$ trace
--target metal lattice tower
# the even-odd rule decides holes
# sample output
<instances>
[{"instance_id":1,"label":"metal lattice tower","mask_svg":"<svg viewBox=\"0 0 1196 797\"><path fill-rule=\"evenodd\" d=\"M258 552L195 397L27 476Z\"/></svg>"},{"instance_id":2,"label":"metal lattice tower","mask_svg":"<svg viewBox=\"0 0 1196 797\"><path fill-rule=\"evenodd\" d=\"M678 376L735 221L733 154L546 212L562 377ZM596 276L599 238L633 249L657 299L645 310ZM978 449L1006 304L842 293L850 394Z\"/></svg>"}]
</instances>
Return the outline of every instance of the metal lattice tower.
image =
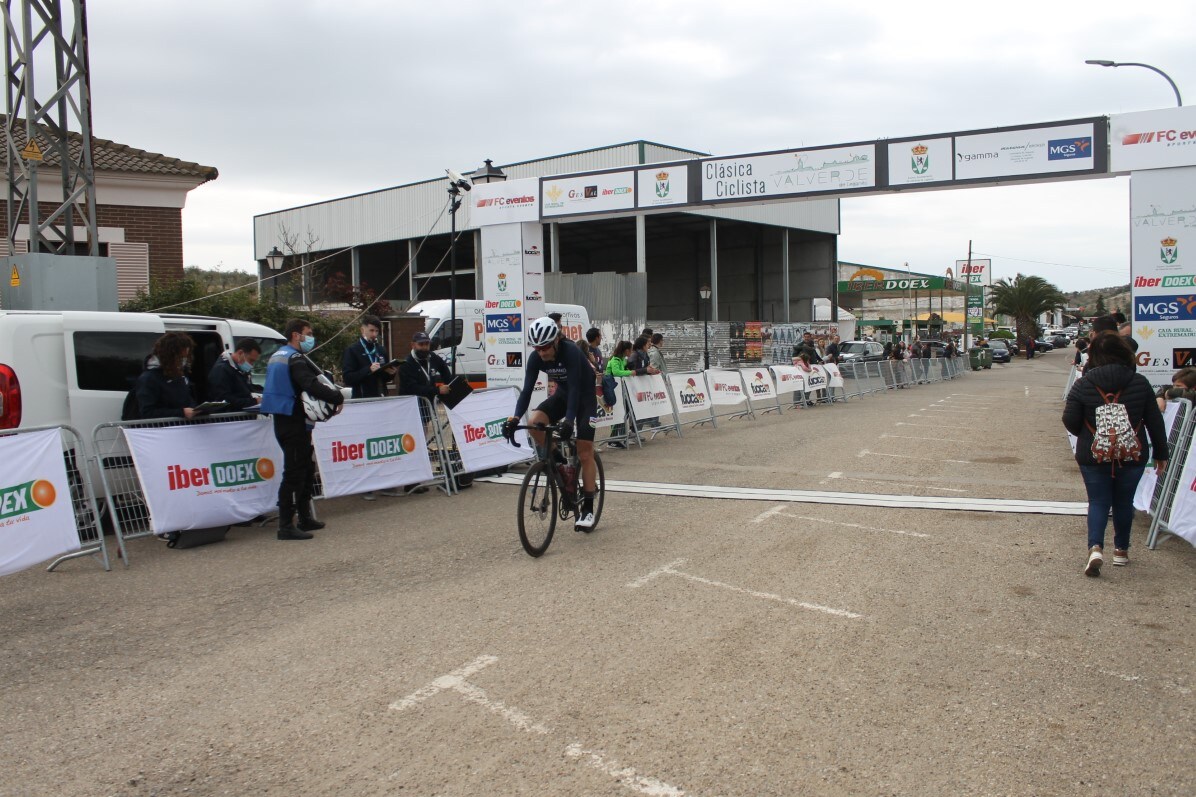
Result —
<instances>
[{"instance_id":1,"label":"metal lattice tower","mask_svg":"<svg viewBox=\"0 0 1196 797\"><path fill-rule=\"evenodd\" d=\"M99 255L91 128L91 111L85 0L3 0L6 66L6 115L4 122L8 182L7 229L9 252L13 252L18 223L29 223L29 252ZM54 166L61 171L61 195L55 186L42 199L57 206L43 217L38 206L39 170L44 180ZM54 80L35 84L35 68L53 68ZM76 249L76 242L87 244L86 252ZM64 5L70 17L63 17Z\"/></svg>"}]
</instances>

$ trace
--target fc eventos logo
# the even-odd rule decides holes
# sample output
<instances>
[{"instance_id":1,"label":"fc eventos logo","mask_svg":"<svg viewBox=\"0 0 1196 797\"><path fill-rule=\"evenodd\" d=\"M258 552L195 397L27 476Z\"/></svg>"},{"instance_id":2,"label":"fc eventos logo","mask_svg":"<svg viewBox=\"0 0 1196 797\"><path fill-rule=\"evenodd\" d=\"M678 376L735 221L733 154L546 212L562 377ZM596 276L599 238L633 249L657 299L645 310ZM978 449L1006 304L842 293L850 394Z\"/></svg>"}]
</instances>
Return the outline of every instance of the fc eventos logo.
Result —
<instances>
[{"instance_id":1,"label":"fc eventos logo","mask_svg":"<svg viewBox=\"0 0 1196 797\"><path fill-rule=\"evenodd\" d=\"M1140 296L1135 298L1134 314L1137 321L1188 321L1196 319L1196 295L1188 295L1180 296Z\"/></svg>"},{"instance_id":2,"label":"fc eventos logo","mask_svg":"<svg viewBox=\"0 0 1196 797\"><path fill-rule=\"evenodd\" d=\"M56 489L50 481L42 479L36 479L23 484L0 489L0 519L23 515L46 508L54 504L56 497Z\"/></svg>"},{"instance_id":3,"label":"fc eventos logo","mask_svg":"<svg viewBox=\"0 0 1196 797\"><path fill-rule=\"evenodd\" d=\"M519 314L487 314L485 317L486 333L499 333L522 332L522 316Z\"/></svg>"},{"instance_id":4,"label":"fc eventos logo","mask_svg":"<svg viewBox=\"0 0 1196 797\"><path fill-rule=\"evenodd\" d=\"M170 491L202 487L228 488L269 481L275 475L275 467L273 461L267 458L251 458L243 460L215 463L207 467L186 468L177 464L167 466L168 487Z\"/></svg>"}]
</instances>

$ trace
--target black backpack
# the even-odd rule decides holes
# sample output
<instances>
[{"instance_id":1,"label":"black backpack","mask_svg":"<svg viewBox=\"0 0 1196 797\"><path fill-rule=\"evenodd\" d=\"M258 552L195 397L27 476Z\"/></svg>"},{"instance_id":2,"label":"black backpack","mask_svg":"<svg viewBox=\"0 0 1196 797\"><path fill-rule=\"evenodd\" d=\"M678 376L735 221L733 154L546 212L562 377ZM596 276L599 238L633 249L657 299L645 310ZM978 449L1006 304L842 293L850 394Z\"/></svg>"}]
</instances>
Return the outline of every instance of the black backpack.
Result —
<instances>
[{"instance_id":1,"label":"black backpack","mask_svg":"<svg viewBox=\"0 0 1196 797\"><path fill-rule=\"evenodd\" d=\"M128 421L141 419L139 404L136 393L136 387L127 392L122 406L121 417L121 421Z\"/></svg>"}]
</instances>

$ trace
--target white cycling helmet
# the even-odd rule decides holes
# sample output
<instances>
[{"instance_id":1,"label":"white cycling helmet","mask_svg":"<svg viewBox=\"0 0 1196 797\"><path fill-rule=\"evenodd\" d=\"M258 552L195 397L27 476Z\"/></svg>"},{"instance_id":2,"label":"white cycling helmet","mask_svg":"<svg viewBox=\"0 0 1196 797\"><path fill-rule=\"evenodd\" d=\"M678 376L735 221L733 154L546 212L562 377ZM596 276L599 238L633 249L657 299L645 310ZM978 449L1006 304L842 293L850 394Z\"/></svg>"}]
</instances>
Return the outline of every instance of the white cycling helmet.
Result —
<instances>
[{"instance_id":1,"label":"white cycling helmet","mask_svg":"<svg viewBox=\"0 0 1196 797\"><path fill-rule=\"evenodd\" d=\"M301 399L305 415L310 420L314 422L326 421L336 414L337 407L330 402L313 396L306 392L302 392ZM317 379L328 388L336 389L332 382L322 374Z\"/></svg>"},{"instance_id":2,"label":"white cycling helmet","mask_svg":"<svg viewBox=\"0 0 1196 797\"><path fill-rule=\"evenodd\" d=\"M559 334L559 329L555 321L546 315L533 321L528 328L527 336L529 345L534 346L545 346L554 342Z\"/></svg>"}]
</instances>

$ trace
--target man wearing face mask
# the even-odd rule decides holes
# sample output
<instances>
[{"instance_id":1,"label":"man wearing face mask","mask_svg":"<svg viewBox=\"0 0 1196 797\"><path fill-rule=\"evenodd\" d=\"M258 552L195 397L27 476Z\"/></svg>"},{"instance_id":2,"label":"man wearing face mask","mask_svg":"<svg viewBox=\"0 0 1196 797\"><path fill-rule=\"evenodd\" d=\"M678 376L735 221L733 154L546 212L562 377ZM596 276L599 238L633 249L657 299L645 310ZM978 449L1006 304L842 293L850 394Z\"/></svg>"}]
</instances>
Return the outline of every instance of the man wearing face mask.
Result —
<instances>
[{"instance_id":1,"label":"man wearing face mask","mask_svg":"<svg viewBox=\"0 0 1196 797\"><path fill-rule=\"evenodd\" d=\"M255 340L246 338L240 341L233 352L224 352L208 374L206 388L207 400L213 402L227 402L229 411L239 411L258 404L259 399L252 393L252 385L249 376L260 356L260 346Z\"/></svg>"},{"instance_id":2,"label":"man wearing face mask","mask_svg":"<svg viewBox=\"0 0 1196 797\"><path fill-rule=\"evenodd\" d=\"M352 388L352 398L376 398L384 396L386 392L386 384L394 378L395 367L383 367L389 360L386 350L379 338L382 322L374 315L364 315L361 320L361 337L345 350L342 360L342 371L345 385Z\"/></svg>"},{"instance_id":3,"label":"man wearing face mask","mask_svg":"<svg viewBox=\"0 0 1196 797\"><path fill-rule=\"evenodd\" d=\"M284 334L288 342L274 353L269 360L261 411L273 416L274 431L284 456L283 474L279 492L279 540L303 540L312 538L312 531L324 528L325 524L315 519L311 504L315 473L312 443L312 424L305 415L300 395L302 391L339 407L344 402L340 391L319 382L320 369L305 356L315 348L312 326L306 320L294 319L287 323ZM297 510L299 517L298 525L294 523Z\"/></svg>"},{"instance_id":4,"label":"man wearing face mask","mask_svg":"<svg viewBox=\"0 0 1196 797\"><path fill-rule=\"evenodd\" d=\"M400 395L409 396L422 396L432 401L449 392L448 384L452 379L451 371L443 359L438 355L430 351L430 338L425 332L417 332L412 339L412 349L406 360L400 365L399 374ZM424 423L428 422L431 418L424 417ZM427 412L421 405L421 412Z\"/></svg>"}]
</instances>

